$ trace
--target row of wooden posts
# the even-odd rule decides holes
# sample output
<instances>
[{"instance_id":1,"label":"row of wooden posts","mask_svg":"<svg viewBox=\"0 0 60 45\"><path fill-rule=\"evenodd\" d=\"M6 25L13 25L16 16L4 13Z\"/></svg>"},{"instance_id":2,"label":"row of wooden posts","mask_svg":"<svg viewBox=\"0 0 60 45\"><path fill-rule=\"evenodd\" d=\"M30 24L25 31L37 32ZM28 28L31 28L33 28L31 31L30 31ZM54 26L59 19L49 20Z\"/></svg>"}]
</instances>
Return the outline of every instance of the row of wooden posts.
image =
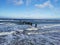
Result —
<instances>
[{"instance_id":1,"label":"row of wooden posts","mask_svg":"<svg viewBox=\"0 0 60 45\"><path fill-rule=\"evenodd\" d=\"M29 22L25 22L24 20L23 24L27 24L32 26L34 23ZM35 24L35 27L37 27L37 24Z\"/></svg>"}]
</instances>

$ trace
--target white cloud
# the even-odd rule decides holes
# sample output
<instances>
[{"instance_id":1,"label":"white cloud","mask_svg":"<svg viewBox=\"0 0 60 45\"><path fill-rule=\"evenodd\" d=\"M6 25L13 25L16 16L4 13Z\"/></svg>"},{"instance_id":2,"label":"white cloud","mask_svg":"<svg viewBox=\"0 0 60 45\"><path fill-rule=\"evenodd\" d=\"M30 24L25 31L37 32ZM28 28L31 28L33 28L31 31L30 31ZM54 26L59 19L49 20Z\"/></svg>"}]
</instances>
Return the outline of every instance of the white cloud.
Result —
<instances>
[{"instance_id":1,"label":"white cloud","mask_svg":"<svg viewBox=\"0 0 60 45\"><path fill-rule=\"evenodd\" d=\"M11 3L15 5L21 5L25 3L27 7L28 6L31 4L31 0L25 0L25 2L22 0L7 0L9 4L10 3Z\"/></svg>"},{"instance_id":2,"label":"white cloud","mask_svg":"<svg viewBox=\"0 0 60 45\"><path fill-rule=\"evenodd\" d=\"M47 1L42 4L35 4L35 6L39 8L43 8L47 7L51 8L55 7L51 4L50 0Z\"/></svg>"},{"instance_id":3,"label":"white cloud","mask_svg":"<svg viewBox=\"0 0 60 45\"><path fill-rule=\"evenodd\" d=\"M31 4L31 0L26 0L26 6L30 6L28 5Z\"/></svg>"},{"instance_id":4,"label":"white cloud","mask_svg":"<svg viewBox=\"0 0 60 45\"><path fill-rule=\"evenodd\" d=\"M13 2L17 5L22 5L23 4L23 0L17 0Z\"/></svg>"},{"instance_id":5,"label":"white cloud","mask_svg":"<svg viewBox=\"0 0 60 45\"><path fill-rule=\"evenodd\" d=\"M58 2L58 0L53 0L56 2Z\"/></svg>"},{"instance_id":6,"label":"white cloud","mask_svg":"<svg viewBox=\"0 0 60 45\"><path fill-rule=\"evenodd\" d=\"M16 5L20 5L24 4L23 0L8 0L8 2L13 4Z\"/></svg>"}]
</instances>

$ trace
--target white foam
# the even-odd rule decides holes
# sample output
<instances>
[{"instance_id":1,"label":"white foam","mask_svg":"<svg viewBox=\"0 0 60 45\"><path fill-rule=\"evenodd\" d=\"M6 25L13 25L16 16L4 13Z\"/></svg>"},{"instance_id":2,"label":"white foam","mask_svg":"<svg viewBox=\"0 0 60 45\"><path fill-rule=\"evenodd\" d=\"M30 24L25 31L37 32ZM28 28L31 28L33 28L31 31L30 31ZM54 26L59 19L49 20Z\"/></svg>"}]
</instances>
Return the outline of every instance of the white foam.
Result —
<instances>
[{"instance_id":1,"label":"white foam","mask_svg":"<svg viewBox=\"0 0 60 45\"><path fill-rule=\"evenodd\" d=\"M38 30L38 28L33 27L31 28L25 29L28 30Z\"/></svg>"}]
</instances>

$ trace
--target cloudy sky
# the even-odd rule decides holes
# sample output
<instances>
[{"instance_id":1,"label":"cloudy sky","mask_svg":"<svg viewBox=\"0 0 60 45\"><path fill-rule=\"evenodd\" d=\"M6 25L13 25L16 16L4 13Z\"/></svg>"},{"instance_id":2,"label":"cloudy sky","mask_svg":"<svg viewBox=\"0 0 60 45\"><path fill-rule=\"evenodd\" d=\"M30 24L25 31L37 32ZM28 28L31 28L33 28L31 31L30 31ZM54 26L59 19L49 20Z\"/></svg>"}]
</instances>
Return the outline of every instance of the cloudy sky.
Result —
<instances>
[{"instance_id":1,"label":"cloudy sky","mask_svg":"<svg viewBox=\"0 0 60 45\"><path fill-rule=\"evenodd\" d=\"M0 0L0 17L4 17L13 18L35 18L39 19L44 18L60 18L60 0Z\"/></svg>"}]
</instances>

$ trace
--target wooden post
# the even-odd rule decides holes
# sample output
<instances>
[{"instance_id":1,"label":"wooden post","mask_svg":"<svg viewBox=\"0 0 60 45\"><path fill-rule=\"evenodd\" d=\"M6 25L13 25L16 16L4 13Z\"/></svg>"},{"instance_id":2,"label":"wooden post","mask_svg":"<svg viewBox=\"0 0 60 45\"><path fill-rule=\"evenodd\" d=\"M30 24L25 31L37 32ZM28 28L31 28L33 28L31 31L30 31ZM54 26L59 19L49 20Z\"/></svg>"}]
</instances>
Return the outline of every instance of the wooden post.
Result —
<instances>
[{"instance_id":1,"label":"wooden post","mask_svg":"<svg viewBox=\"0 0 60 45\"><path fill-rule=\"evenodd\" d=\"M37 27L37 24L35 24L35 27Z\"/></svg>"},{"instance_id":2,"label":"wooden post","mask_svg":"<svg viewBox=\"0 0 60 45\"><path fill-rule=\"evenodd\" d=\"M32 26L32 22L30 25Z\"/></svg>"}]
</instances>

